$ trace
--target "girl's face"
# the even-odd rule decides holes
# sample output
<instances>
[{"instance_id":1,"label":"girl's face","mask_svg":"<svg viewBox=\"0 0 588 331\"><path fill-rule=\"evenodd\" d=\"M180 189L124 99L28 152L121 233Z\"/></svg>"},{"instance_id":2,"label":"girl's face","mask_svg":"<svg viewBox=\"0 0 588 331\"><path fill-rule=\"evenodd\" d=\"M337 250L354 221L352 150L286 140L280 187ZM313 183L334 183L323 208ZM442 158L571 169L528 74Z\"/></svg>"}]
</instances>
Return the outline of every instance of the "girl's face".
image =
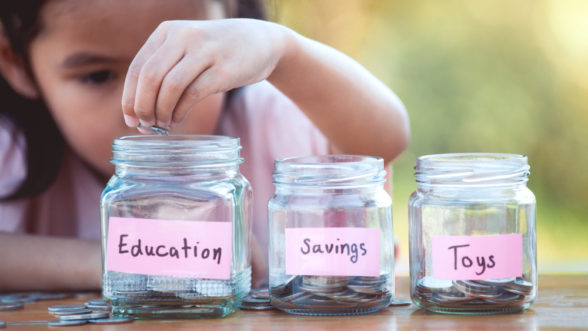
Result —
<instances>
[{"instance_id":1,"label":"girl's face","mask_svg":"<svg viewBox=\"0 0 588 331\"><path fill-rule=\"evenodd\" d=\"M128 128L124 123L121 106L122 91L126 73L132 59L151 33L164 20L208 19L213 1L177 0L50 0L43 8L40 15L41 31L31 42L29 50L29 60L38 89L70 146L88 164L106 178L114 171L109 161L111 154L111 143L115 137L138 134L136 129ZM209 97L197 105L181 124L171 129L174 134L186 133L211 134L216 127L222 106L223 95L217 94Z\"/></svg>"}]
</instances>

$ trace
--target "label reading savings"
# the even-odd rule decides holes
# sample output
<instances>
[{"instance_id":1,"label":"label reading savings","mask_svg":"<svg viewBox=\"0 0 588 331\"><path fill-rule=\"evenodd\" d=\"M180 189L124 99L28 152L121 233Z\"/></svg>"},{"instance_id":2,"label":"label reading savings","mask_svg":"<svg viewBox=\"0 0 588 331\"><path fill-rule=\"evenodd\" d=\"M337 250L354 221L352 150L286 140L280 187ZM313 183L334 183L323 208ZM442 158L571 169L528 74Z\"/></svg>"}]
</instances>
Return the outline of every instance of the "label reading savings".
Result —
<instances>
[{"instance_id":1,"label":"label reading savings","mask_svg":"<svg viewBox=\"0 0 588 331\"><path fill-rule=\"evenodd\" d=\"M110 217L107 241L107 270L120 272L141 274L191 278L224 279L230 279L232 252L232 224L228 222L211 222L168 220Z\"/></svg>"},{"instance_id":2,"label":"label reading savings","mask_svg":"<svg viewBox=\"0 0 588 331\"><path fill-rule=\"evenodd\" d=\"M285 228L285 255L286 273L290 275L342 276L361 276L380 277L380 230L375 228Z\"/></svg>"}]
</instances>

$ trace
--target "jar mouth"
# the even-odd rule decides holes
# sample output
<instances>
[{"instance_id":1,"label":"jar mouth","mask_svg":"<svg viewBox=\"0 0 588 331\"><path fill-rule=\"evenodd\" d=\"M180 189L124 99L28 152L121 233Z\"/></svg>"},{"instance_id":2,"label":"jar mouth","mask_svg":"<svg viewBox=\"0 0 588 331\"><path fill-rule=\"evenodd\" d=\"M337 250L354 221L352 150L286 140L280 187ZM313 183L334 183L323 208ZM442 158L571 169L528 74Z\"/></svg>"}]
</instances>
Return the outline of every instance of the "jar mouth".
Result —
<instances>
[{"instance_id":1,"label":"jar mouth","mask_svg":"<svg viewBox=\"0 0 588 331\"><path fill-rule=\"evenodd\" d=\"M385 182L386 171L384 169L383 159L378 157L357 155L335 154L330 155L319 155L292 157L278 159L274 163L274 171L273 175L275 184L281 184L315 186L330 188L353 185L364 185Z\"/></svg>"},{"instance_id":2,"label":"jar mouth","mask_svg":"<svg viewBox=\"0 0 588 331\"><path fill-rule=\"evenodd\" d=\"M199 166L236 163L242 163L239 153L241 148L239 138L227 136L209 135L134 135L115 138L112 147L113 157L110 161L114 164L127 163L137 166L146 166L153 165L158 167L165 166L181 167L186 166Z\"/></svg>"},{"instance_id":3,"label":"jar mouth","mask_svg":"<svg viewBox=\"0 0 588 331\"><path fill-rule=\"evenodd\" d=\"M526 156L517 154L499 153L452 153L450 154L437 154L421 156L417 158L417 163L415 167L415 176L417 183L424 185L505 185L517 183L525 183L528 179L530 169Z\"/></svg>"}]
</instances>

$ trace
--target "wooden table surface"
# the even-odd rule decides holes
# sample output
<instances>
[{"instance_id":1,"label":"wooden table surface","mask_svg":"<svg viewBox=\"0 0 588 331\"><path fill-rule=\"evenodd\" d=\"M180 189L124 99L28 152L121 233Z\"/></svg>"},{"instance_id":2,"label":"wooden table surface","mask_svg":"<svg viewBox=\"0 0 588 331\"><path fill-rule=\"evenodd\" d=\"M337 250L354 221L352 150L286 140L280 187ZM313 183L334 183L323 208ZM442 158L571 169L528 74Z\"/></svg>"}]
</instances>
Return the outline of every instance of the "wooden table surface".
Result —
<instances>
[{"instance_id":1,"label":"wooden table surface","mask_svg":"<svg viewBox=\"0 0 588 331\"><path fill-rule=\"evenodd\" d=\"M6 330L55 330L59 329L80 330L207 330L227 329L248 330L355 330L363 329L374 330L434 329L439 330L515 330L588 329L588 275L548 275L539 277L539 296L531 308L522 313L495 315L469 316L437 314L418 309L414 306L387 308L373 314L353 316L317 317L297 316L278 311L237 311L222 319L164 320L142 320L124 324L100 325L87 325L67 327L29 326L8 326ZM50 320L55 318L48 314L47 307L54 305L84 303L94 297L80 297L61 300L38 301L26 304L24 309L15 311L0 311L0 321L12 322L36 320ZM400 276L397 280L396 298L408 298L408 279Z\"/></svg>"}]
</instances>

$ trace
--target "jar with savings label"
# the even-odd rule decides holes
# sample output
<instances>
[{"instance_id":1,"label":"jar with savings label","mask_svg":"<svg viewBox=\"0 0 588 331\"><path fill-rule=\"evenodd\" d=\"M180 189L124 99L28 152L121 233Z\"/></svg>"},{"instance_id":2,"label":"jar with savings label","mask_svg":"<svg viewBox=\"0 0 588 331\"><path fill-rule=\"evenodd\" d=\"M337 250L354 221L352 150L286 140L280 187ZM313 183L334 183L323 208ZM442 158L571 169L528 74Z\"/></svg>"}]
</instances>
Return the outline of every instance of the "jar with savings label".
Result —
<instances>
[{"instance_id":1,"label":"jar with savings label","mask_svg":"<svg viewBox=\"0 0 588 331\"><path fill-rule=\"evenodd\" d=\"M250 247L252 190L249 183L240 173L239 139L224 136L174 135L166 136L144 135L123 137L114 140L112 162L115 166L115 173L104 190L101 199L103 271L103 298L112 304L114 314L143 318L173 318L222 317L235 310L251 287Z\"/></svg>"},{"instance_id":2,"label":"jar with savings label","mask_svg":"<svg viewBox=\"0 0 588 331\"><path fill-rule=\"evenodd\" d=\"M394 246L391 199L384 187L386 173L382 159L368 156L338 155L284 158L276 161L274 175L275 193L268 203L269 227L269 267L270 299L273 306L289 313L305 315L348 315L374 312L389 305L394 293Z\"/></svg>"},{"instance_id":3,"label":"jar with savings label","mask_svg":"<svg viewBox=\"0 0 588 331\"><path fill-rule=\"evenodd\" d=\"M535 300L537 292L535 197L526 185L529 173L527 158L523 155L478 153L474 154L445 154L421 156L417 160L415 175L418 187L409 200L410 263L410 279L411 297L414 303L421 307L434 312L460 314L489 314L521 311L529 307Z\"/></svg>"}]
</instances>

